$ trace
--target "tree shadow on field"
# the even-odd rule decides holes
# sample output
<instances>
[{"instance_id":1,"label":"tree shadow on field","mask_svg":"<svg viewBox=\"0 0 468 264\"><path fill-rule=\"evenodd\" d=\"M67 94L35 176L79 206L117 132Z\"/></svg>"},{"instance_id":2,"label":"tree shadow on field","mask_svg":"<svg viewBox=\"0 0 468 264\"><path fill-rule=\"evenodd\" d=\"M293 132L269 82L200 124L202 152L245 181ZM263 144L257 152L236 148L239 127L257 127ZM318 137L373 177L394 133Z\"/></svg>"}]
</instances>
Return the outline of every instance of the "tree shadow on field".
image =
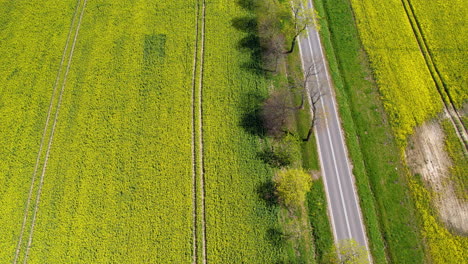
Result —
<instances>
[{"instance_id":1,"label":"tree shadow on field","mask_svg":"<svg viewBox=\"0 0 468 264\"><path fill-rule=\"evenodd\" d=\"M269 228L266 233L266 236L269 241L275 246L277 247L281 247L285 245L286 241L290 238L290 235L287 234L282 231L277 227L272 227L274 228ZM280 263L284 263L282 262L277 262Z\"/></svg>"},{"instance_id":2,"label":"tree shadow on field","mask_svg":"<svg viewBox=\"0 0 468 264\"><path fill-rule=\"evenodd\" d=\"M279 204L278 196L276 194L276 188L274 182L270 180L270 181L265 182L258 186L257 191L259 198L266 202L267 205L271 207L276 206Z\"/></svg>"},{"instance_id":3,"label":"tree shadow on field","mask_svg":"<svg viewBox=\"0 0 468 264\"><path fill-rule=\"evenodd\" d=\"M245 16L243 17L239 17L232 19L231 24L234 28L238 30L247 33L256 35L257 31L257 18L254 16Z\"/></svg>"},{"instance_id":4,"label":"tree shadow on field","mask_svg":"<svg viewBox=\"0 0 468 264\"><path fill-rule=\"evenodd\" d=\"M265 148L261 151L257 153L258 158L259 158L265 163L269 165L274 168L282 168L291 165L292 161L289 153L283 149L279 148L275 148L272 146Z\"/></svg>"},{"instance_id":5,"label":"tree shadow on field","mask_svg":"<svg viewBox=\"0 0 468 264\"><path fill-rule=\"evenodd\" d=\"M238 0L237 3L239 6L248 11L253 12L258 6L257 1L259 0Z\"/></svg>"},{"instance_id":6,"label":"tree shadow on field","mask_svg":"<svg viewBox=\"0 0 468 264\"><path fill-rule=\"evenodd\" d=\"M265 68L263 62L262 55L264 51L261 44L261 39L258 32L258 17L255 12L258 6L254 0L239 0L237 4L248 11L249 11L250 15L239 17L232 19L231 25L237 30L248 34L237 43L237 49L242 52L249 53L251 58L246 62L242 63L241 68L253 73L257 75L265 75L269 72L274 72L270 70Z\"/></svg>"},{"instance_id":7,"label":"tree shadow on field","mask_svg":"<svg viewBox=\"0 0 468 264\"><path fill-rule=\"evenodd\" d=\"M240 122L240 126L247 132L252 135L261 137L262 138L265 136L265 132L261 115L261 105L264 100L264 96L261 95L257 92L251 92L246 94L241 98L242 106L242 111L241 109L242 114Z\"/></svg>"}]
</instances>

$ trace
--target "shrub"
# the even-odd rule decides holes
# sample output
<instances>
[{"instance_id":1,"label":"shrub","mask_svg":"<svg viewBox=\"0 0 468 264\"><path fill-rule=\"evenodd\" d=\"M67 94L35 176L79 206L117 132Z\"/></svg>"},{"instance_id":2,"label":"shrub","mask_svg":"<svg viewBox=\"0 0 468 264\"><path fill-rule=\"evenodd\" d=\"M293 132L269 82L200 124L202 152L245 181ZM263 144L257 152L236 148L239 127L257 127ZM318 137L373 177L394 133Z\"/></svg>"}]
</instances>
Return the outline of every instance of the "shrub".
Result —
<instances>
[{"instance_id":1,"label":"shrub","mask_svg":"<svg viewBox=\"0 0 468 264\"><path fill-rule=\"evenodd\" d=\"M296 208L305 202L306 194L310 189L312 185L312 181L311 177L308 173L301 169L285 169L279 171L274 178L275 188L276 186L276 192L280 202L285 206L289 208Z\"/></svg>"}]
</instances>

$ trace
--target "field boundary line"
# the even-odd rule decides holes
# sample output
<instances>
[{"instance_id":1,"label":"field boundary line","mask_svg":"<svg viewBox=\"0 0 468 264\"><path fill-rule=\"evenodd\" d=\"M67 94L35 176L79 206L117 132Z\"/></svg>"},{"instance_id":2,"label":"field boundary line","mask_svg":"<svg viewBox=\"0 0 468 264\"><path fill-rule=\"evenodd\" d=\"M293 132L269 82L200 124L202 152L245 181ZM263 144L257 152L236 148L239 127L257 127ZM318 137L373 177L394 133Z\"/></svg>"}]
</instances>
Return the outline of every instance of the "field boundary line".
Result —
<instances>
[{"instance_id":1,"label":"field boundary line","mask_svg":"<svg viewBox=\"0 0 468 264\"><path fill-rule=\"evenodd\" d=\"M204 66L205 35L206 1L202 0L202 13L201 34L200 67L199 90L198 88L199 96L198 98L199 102L198 106L199 118L198 126L199 131L198 135L199 135L198 141L199 145L199 156L200 162L199 166L200 170L200 178L201 200L202 222L202 256L203 264L207 263L206 236L206 222L205 199L206 194L205 191L205 183L204 166L203 129L203 88Z\"/></svg>"},{"instance_id":2,"label":"field boundary line","mask_svg":"<svg viewBox=\"0 0 468 264\"><path fill-rule=\"evenodd\" d=\"M54 135L57 122L62 99L66 84L68 75L72 61L73 56L81 24L84 13L86 8L87 0L84 0L83 7L82 6L80 17L78 21L77 28L75 32L74 38L70 52L68 62L63 81L58 100L57 104L57 108L55 114L50 136L49 135L49 140L41 176L39 186L37 193L36 199L30 231L30 233L26 250L23 263L27 263L30 248L31 248L35 224L36 219L39 206L40 199L42 191L42 187L44 182L44 178L46 170Z\"/></svg>"},{"instance_id":3,"label":"field boundary line","mask_svg":"<svg viewBox=\"0 0 468 264\"><path fill-rule=\"evenodd\" d=\"M403 6L412 29L421 52L424 58L427 67L433 80L444 105L445 111L455 129L458 137L464 147L463 151L466 155L468 152L468 133L455 106L454 102L447 88L435 63L425 37L410 0L401 0Z\"/></svg>"},{"instance_id":4,"label":"field boundary line","mask_svg":"<svg viewBox=\"0 0 468 264\"><path fill-rule=\"evenodd\" d=\"M196 111L195 106L196 96L195 98L196 82L196 75L198 62L197 57L198 59L199 23L199 14L200 10L198 0L197 2L195 34L196 33L194 52L193 60L192 81L191 99L192 113L192 119L191 128L192 132L191 139L192 169L192 203L193 209L192 213L193 219L192 226L193 224L192 245L192 264L196 264L198 258L197 249L198 251L197 242L197 204L197 191L198 193L197 184L197 165L195 143L196 127L195 129L196 116L195 118Z\"/></svg>"},{"instance_id":5,"label":"field boundary line","mask_svg":"<svg viewBox=\"0 0 468 264\"><path fill-rule=\"evenodd\" d=\"M67 40L63 51L61 61L59 65L59 69L57 73L55 82L53 88L52 96L51 97L46 120L43 131L34 169L33 174L31 178L31 182L26 206L24 211L24 215L18 243L15 251L15 255L13 263L17 263L20 250L22 242L24 231L26 224L28 214L35 182L35 180L38 170L43 147L46 139L47 129L49 125L51 113L53 108L53 102L54 102L59 82L68 48L75 22L77 13L81 0L77 0L77 3L74 11L72 20L69 31L67 36Z\"/></svg>"}]
</instances>

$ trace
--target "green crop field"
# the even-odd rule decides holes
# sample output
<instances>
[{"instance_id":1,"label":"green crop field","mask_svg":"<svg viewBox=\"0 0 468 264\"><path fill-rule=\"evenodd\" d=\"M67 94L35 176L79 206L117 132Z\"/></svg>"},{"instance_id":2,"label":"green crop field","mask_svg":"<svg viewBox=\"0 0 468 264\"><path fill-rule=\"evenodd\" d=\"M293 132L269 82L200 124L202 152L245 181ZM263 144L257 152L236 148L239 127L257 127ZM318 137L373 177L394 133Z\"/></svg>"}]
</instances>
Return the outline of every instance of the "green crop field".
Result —
<instances>
[{"instance_id":1,"label":"green crop field","mask_svg":"<svg viewBox=\"0 0 468 264\"><path fill-rule=\"evenodd\" d=\"M278 208L267 205L258 195L258 187L272 178L273 170L257 157L261 142L241 125L245 113L268 93L269 80L243 66L250 63L250 55L237 48L245 33L232 27L232 19L249 15L247 11L234 1L175 0L171 1L93 1L79 0L31 2L0 0L0 130L2 147L0 151L0 263L190 263L195 257L200 264L204 258L211 263L274 263L286 259L287 253L271 241L267 233L278 226Z\"/></svg>"}]
</instances>

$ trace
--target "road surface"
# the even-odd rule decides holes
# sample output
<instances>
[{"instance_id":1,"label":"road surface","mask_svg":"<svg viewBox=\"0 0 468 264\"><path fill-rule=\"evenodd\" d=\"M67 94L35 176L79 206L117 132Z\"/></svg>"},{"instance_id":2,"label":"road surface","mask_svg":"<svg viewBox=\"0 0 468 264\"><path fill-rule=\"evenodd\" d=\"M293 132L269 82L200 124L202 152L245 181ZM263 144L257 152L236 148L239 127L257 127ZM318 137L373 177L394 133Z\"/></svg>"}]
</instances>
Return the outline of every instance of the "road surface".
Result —
<instances>
[{"instance_id":1,"label":"road surface","mask_svg":"<svg viewBox=\"0 0 468 264\"><path fill-rule=\"evenodd\" d=\"M317 69L317 74L314 79L309 84L309 89L314 89L314 86L319 88L322 95L317 106L317 115L318 119L315 128L316 137L322 172L325 188L335 241L352 238L368 249L367 240L354 183L354 176L352 175L351 166L347 155L347 151L343 135L343 131L340 123L331 80L327 64L326 64L323 50L318 32L314 28L309 28L307 36L302 36L299 41L299 46L304 70L308 69L311 64ZM309 0L309 8L312 8L311 0Z\"/></svg>"}]
</instances>

